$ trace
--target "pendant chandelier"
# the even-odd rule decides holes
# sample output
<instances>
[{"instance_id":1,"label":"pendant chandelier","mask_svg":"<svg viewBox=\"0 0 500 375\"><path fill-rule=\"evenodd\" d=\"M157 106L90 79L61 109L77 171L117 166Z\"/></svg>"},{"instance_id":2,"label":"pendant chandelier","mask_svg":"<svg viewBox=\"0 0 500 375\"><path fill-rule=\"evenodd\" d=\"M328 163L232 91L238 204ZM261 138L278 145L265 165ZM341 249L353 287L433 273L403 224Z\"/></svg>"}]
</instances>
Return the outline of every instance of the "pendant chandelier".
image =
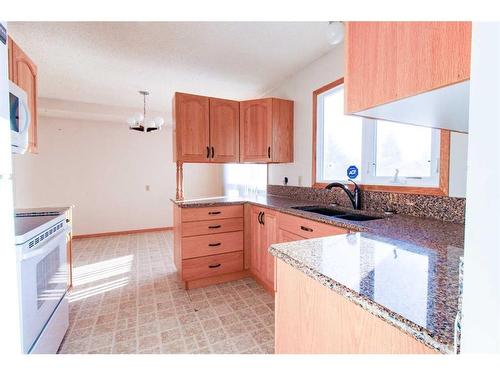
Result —
<instances>
[{"instance_id":1,"label":"pendant chandelier","mask_svg":"<svg viewBox=\"0 0 500 375\"><path fill-rule=\"evenodd\" d=\"M143 102L144 104L143 109L143 113L137 113L132 117L128 118L127 122L129 126L129 129L144 132L150 132L156 130L161 130L161 128L164 123L164 119L161 117L156 117L153 119L148 119L146 116L146 97L150 93L147 91L139 91L139 94L143 96Z\"/></svg>"}]
</instances>

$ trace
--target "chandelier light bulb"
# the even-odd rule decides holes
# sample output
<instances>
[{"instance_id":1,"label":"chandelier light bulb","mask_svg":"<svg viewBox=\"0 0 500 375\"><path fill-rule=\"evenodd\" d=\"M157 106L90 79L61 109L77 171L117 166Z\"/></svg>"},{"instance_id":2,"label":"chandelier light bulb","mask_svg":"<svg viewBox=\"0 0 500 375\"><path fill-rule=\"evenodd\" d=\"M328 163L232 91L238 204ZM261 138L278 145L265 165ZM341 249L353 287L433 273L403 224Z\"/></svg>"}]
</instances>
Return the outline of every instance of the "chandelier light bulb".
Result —
<instances>
[{"instance_id":1,"label":"chandelier light bulb","mask_svg":"<svg viewBox=\"0 0 500 375\"><path fill-rule=\"evenodd\" d=\"M164 123L164 119L161 117L155 117L154 122L155 123L157 127L161 127Z\"/></svg>"},{"instance_id":2,"label":"chandelier light bulb","mask_svg":"<svg viewBox=\"0 0 500 375\"><path fill-rule=\"evenodd\" d=\"M135 117L135 121L140 123L141 122L144 120L144 115L142 113L138 113L133 117Z\"/></svg>"}]
</instances>

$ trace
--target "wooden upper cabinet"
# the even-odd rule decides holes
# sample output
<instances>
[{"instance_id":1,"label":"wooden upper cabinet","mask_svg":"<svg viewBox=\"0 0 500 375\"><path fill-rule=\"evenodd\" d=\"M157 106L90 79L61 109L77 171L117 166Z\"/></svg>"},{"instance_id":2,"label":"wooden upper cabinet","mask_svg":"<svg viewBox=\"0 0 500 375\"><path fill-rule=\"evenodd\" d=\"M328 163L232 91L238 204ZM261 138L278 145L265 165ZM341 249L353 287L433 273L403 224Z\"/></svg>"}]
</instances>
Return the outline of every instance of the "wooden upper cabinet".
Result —
<instances>
[{"instance_id":1,"label":"wooden upper cabinet","mask_svg":"<svg viewBox=\"0 0 500 375\"><path fill-rule=\"evenodd\" d=\"M267 98L240 102L240 161L245 162L262 162L266 163L293 162L293 102L288 100L273 98Z\"/></svg>"},{"instance_id":2,"label":"wooden upper cabinet","mask_svg":"<svg viewBox=\"0 0 500 375\"><path fill-rule=\"evenodd\" d=\"M209 98L210 108L210 156L212 162L221 163L239 162L239 102L225 99Z\"/></svg>"},{"instance_id":3,"label":"wooden upper cabinet","mask_svg":"<svg viewBox=\"0 0 500 375\"><path fill-rule=\"evenodd\" d=\"M345 113L353 113L466 80L470 78L471 36L471 22L347 22L345 50L346 59L345 78Z\"/></svg>"},{"instance_id":4,"label":"wooden upper cabinet","mask_svg":"<svg viewBox=\"0 0 500 375\"><path fill-rule=\"evenodd\" d=\"M233 163L242 162L265 163L284 163L293 161L293 101L271 98L245 101L241 102L182 93L175 93L173 105L174 160L178 162L198 162Z\"/></svg>"},{"instance_id":5,"label":"wooden upper cabinet","mask_svg":"<svg viewBox=\"0 0 500 375\"><path fill-rule=\"evenodd\" d=\"M27 94L31 120L28 132L28 152L36 153L38 149L37 124L37 67L25 52L9 37L8 45L9 53L9 79L26 92Z\"/></svg>"},{"instance_id":6,"label":"wooden upper cabinet","mask_svg":"<svg viewBox=\"0 0 500 375\"><path fill-rule=\"evenodd\" d=\"M272 102L273 104L273 129L271 153L272 162L279 163L293 162L294 157L293 155L294 149L293 124L294 112L293 101L273 98Z\"/></svg>"},{"instance_id":7,"label":"wooden upper cabinet","mask_svg":"<svg viewBox=\"0 0 500 375\"><path fill-rule=\"evenodd\" d=\"M240 160L243 162L271 162L272 122L272 99L260 99L256 100L251 100L240 102Z\"/></svg>"},{"instance_id":8,"label":"wooden upper cabinet","mask_svg":"<svg viewBox=\"0 0 500 375\"><path fill-rule=\"evenodd\" d=\"M209 117L209 97L180 93L175 93L173 107L173 127L175 136L174 159L179 162L209 162L210 155L209 142L210 138Z\"/></svg>"}]
</instances>

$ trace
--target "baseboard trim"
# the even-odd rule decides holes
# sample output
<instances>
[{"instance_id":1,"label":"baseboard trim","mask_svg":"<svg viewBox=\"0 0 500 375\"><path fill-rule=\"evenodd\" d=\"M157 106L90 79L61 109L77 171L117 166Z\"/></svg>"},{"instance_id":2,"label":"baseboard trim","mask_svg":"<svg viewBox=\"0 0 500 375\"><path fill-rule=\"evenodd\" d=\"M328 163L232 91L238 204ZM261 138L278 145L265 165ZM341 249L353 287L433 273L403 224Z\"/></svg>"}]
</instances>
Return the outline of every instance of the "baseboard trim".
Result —
<instances>
[{"instance_id":1,"label":"baseboard trim","mask_svg":"<svg viewBox=\"0 0 500 375\"><path fill-rule=\"evenodd\" d=\"M99 237L119 235L134 234L152 232L160 231L171 230L174 228L172 227L158 227L156 228L149 228L133 230L121 231L109 232L95 233L91 234L73 235L72 238L75 239L81 239Z\"/></svg>"}]
</instances>

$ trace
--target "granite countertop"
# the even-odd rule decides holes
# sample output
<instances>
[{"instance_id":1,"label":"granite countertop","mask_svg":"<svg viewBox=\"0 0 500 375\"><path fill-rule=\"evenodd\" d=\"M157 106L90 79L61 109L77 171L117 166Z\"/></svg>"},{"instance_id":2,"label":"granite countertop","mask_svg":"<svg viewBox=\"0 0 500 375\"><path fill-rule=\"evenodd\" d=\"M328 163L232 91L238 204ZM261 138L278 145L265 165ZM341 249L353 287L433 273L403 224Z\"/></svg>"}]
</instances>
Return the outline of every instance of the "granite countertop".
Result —
<instances>
[{"instance_id":1,"label":"granite countertop","mask_svg":"<svg viewBox=\"0 0 500 375\"><path fill-rule=\"evenodd\" d=\"M196 200L172 201L180 207L198 207L250 203L282 212L350 229L359 233L312 239L272 245L269 251L274 255L391 324L410 334L423 343L444 353L454 353L454 322L458 311L459 279L459 257L463 255L464 225L437 220L396 214L388 215L378 212L361 212L382 217L378 220L355 222L298 210L292 207L312 205L328 206L314 201L303 201L280 196L267 195L254 197L221 197Z\"/></svg>"},{"instance_id":2,"label":"granite countertop","mask_svg":"<svg viewBox=\"0 0 500 375\"><path fill-rule=\"evenodd\" d=\"M454 324L458 306L459 284L459 259L463 249L450 246L446 251L437 251L427 248L362 232L272 245L269 250L275 256L392 325L411 335L424 344L443 353L454 353Z\"/></svg>"},{"instance_id":3,"label":"granite countertop","mask_svg":"<svg viewBox=\"0 0 500 375\"><path fill-rule=\"evenodd\" d=\"M180 207L205 207L221 205L231 205L249 203L293 215L357 231L367 232L390 238L409 242L411 244L426 247L437 250L446 250L448 246L463 248L464 238L464 225L437 220L397 214L385 215L379 212L357 211L365 214L384 217L380 220L358 222L341 219L298 210L291 207L306 206L328 206L314 201L291 199L283 196L263 195L245 197L219 197L178 201L171 200ZM348 208L336 206L346 211L354 211Z\"/></svg>"}]
</instances>

